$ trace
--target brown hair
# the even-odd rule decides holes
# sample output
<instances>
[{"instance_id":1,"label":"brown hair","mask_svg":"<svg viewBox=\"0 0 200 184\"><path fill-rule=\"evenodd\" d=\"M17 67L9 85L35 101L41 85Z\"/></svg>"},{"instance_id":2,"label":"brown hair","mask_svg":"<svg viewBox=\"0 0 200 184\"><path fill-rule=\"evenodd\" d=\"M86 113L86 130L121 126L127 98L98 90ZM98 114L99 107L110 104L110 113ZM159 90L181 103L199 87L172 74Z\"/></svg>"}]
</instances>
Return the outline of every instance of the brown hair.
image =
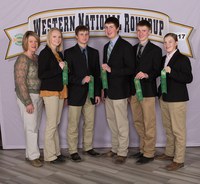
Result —
<instances>
[{"instance_id":1,"label":"brown hair","mask_svg":"<svg viewBox=\"0 0 200 184\"><path fill-rule=\"evenodd\" d=\"M164 36L164 40L166 37L171 37L176 41L174 42L178 42L178 38L177 34L173 33L168 33ZM178 49L178 45L177 44L176 49Z\"/></svg>"},{"instance_id":2,"label":"brown hair","mask_svg":"<svg viewBox=\"0 0 200 184\"><path fill-rule=\"evenodd\" d=\"M35 32L31 31L27 31L23 36L22 43L22 47L24 51L27 51L28 49L28 39L31 35L32 36L36 39L38 43L38 48L40 45L40 38L39 37Z\"/></svg>"},{"instance_id":3,"label":"brown hair","mask_svg":"<svg viewBox=\"0 0 200 184\"><path fill-rule=\"evenodd\" d=\"M177 43L178 39L177 34L173 33L168 33L163 37L165 38L169 36L171 36Z\"/></svg>"},{"instance_id":4,"label":"brown hair","mask_svg":"<svg viewBox=\"0 0 200 184\"><path fill-rule=\"evenodd\" d=\"M81 31L88 31L89 33L89 28L83 25L80 25L76 27L75 31L75 35L78 36L78 33Z\"/></svg>"},{"instance_id":5,"label":"brown hair","mask_svg":"<svg viewBox=\"0 0 200 184\"><path fill-rule=\"evenodd\" d=\"M118 27L119 29L119 20L115 17L111 16L113 17L110 17L105 20L105 24L113 23L117 29Z\"/></svg>"},{"instance_id":6,"label":"brown hair","mask_svg":"<svg viewBox=\"0 0 200 184\"><path fill-rule=\"evenodd\" d=\"M61 44L58 46L56 51L60 51L60 53L63 49L63 36L61 30L55 27L53 28L51 28L48 33L47 36L47 44L51 49L50 39L53 31L57 31L60 32L62 41L61 40Z\"/></svg>"},{"instance_id":7,"label":"brown hair","mask_svg":"<svg viewBox=\"0 0 200 184\"><path fill-rule=\"evenodd\" d=\"M152 30L152 27L149 21L145 20L141 20L141 21L137 23L136 27L141 26L145 26L149 28L149 30Z\"/></svg>"}]
</instances>

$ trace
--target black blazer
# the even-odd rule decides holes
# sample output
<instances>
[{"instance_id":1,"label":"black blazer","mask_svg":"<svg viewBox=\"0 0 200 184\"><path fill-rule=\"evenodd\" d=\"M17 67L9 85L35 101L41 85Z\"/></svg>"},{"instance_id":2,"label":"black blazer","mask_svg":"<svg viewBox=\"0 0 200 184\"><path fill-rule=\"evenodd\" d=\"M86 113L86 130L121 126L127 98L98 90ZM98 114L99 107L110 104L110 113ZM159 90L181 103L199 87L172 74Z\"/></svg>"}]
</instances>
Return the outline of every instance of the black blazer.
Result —
<instances>
[{"instance_id":1,"label":"black blazer","mask_svg":"<svg viewBox=\"0 0 200 184\"><path fill-rule=\"evenodd\" d=\"M149 41L148 42L143 51L139 63L137 60L136 63L136 74L141 71L148 74L149 78L147 79L141 79L141 85L144 98L145 97L153 97L157 96L157 91L156 78L160 75L161 67L162 56L162 52L161 48L157 46ZM136 61L137 50L138 44L137 44L133 46L133 50L135 58ZM132 94L135 95L135 87L133 84L133 89Z\"/></svg>"},{"instance_id":2,"label":"black blazer","mask_svg":"<svg viewBox=\"0 0 200 184\"><path fill-rule=\"evenodd\" d=\"M107 72L108 82L108 90L104 90L105 97L108 96L109 98L114 100L127 98L130 97L131 93L131 75L132 77L134 73L135 75L135 62L131 44L120 37L119 37L115 44L111 53L110 56L108 63L107 62L107 49L108 51L109 42L104 46L104 50L103 63L107 63L111 68L111 73Z\"/></svg>"},{"instance_id":3,"label":"black blazer","mask_svg":"<svg viewBox=\"0 0 200 184\"><path fill-rule=\"evenodd\" d=\"M63 87L62 74L62 70L59 65L59 64L50 48L47 45L40 53L38 59L38 76L41 81L41 85L40 90L58 91L62 91ZM63 56L61 52L59 52L60 57L63 59Z\"/></svg>"},{"instance_id":4,"label":"black blazer","mask_svg":"<svg viewBox=\"0 0 200 184\"><path fill-rule=\"evenodd\" d=\"M182 54L181 54L179 50L177 50L172 57L169 62L167 66L169 66L171 69L171 73L169 74L167 74L167 94L162 94L161 93L161 88L159 85L159 96L161 96L162 95L163 101L170 102L175 102L188 101L189 99L188 91L187 88L186 84L189 83L191 83L193 79L192 70L190 61L188 57ZM164 66L166 56L164 56L162 62L162 69Z\"/></svg>"},{"instance_id":5,"label":"black blazer","mask_svg":"<svg viewBox=\"0 0 200 184\"><path fill-rule=\"evenodd\" d=\"M87 63L84 62L81 50L78 44L76 44L76 45L64 51L64 58L67 62L69 67L69 74L68 95L68 103L69 105L78 106L83 106L85 103L86 99L88 95L88 84L84 84L83 86L82 82L83 78L88 75L92 75L94 78L94 96L101 96L101 88L100 73L99 54L97 50L91 47L87 46L88 64L88 69L87 67ZM91 103L96 104L95 103L94 99L91 99Z\"/></svg>"}]
</instances>

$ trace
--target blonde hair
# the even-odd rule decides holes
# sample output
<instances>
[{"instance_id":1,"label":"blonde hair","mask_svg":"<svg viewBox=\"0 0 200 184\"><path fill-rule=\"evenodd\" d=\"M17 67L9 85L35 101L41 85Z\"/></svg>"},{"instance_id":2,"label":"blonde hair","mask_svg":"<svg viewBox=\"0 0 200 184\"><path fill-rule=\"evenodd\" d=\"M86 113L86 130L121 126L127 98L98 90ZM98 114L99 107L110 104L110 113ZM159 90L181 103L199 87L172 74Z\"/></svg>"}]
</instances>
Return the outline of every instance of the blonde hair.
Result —
<instances>
[{"instance_id":1,"label":"blonde hair","mask_svg":"<svg viewBox=\"0 0 200 184\"><path fill-rule=\"evenodd\" d=\"M47 36L47 45L52 49L50 42L51 36L53 31L56 31L60 32L61 36L61 40L62 40L60 45L56 48L56 51L60 51L60 53L63 49L63 36L61 30L55 27L53 28L51 28L48 33Z\"/></svg>"},{"instance_id":2,"label":"blonde hair","mask_svg":"<svg viewBox=\"0 0 200 184\"><path fill-rule=\"evenodd\" d=\"M22 47L24 51L27 51L28 49L28 39L31 35L32 36L36 39L38 43L38 48L40 45L40 38L39 37L35 32L31 31L27 31L23 36L22 43Z\"/></svg>"}]
</instances>

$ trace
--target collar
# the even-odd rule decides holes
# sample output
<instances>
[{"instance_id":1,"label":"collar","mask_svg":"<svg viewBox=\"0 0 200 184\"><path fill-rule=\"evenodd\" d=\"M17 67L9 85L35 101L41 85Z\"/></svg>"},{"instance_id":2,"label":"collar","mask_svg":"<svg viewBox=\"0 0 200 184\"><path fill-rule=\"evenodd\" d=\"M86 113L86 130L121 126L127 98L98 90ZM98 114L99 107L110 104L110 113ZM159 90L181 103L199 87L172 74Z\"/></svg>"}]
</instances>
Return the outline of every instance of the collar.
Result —
<instances>
[{"instance_id":1,"label":"collar","mask_svg":"<svg viewBox=\"0 0 200 184\"><path fill-rule=\"evenodd\" d=\"M147 41L141 44L140 42L138 46L141 45L143 46L143 48L146 46L149 41L148 39Z\"/></svg>"},{"instance_id":2,"label":"collar","mask_svg":"<svg viewBox=\"0 0 200 184\"><path fill-rule=\"evenodd\" d=\"M87 46L83 48L84 47L81 47L78 43L79 49L80 47L81 52L85 49L87 53Z\"/></svg>"},{"instance_id":3,"label":"collar","mask_svg":"<svg viewBox=\"0 0 200 184\"><path fill-rule=\"evenodd\" d=\"M113 47L117 41L119 37L119 35L116 36L116 37L110 40L111 43L112 41Z\"/></svg>"},{"instance_id":4,"label":"collar","mask_svg":"<svg viewBox=\"0 0 200 184\"><path fill-rule=\"evenodd\" d=\"M178 49L175 50L171 53L167 53L167 58L171 58L177 50Z\"/></svg>"}]
</instances>

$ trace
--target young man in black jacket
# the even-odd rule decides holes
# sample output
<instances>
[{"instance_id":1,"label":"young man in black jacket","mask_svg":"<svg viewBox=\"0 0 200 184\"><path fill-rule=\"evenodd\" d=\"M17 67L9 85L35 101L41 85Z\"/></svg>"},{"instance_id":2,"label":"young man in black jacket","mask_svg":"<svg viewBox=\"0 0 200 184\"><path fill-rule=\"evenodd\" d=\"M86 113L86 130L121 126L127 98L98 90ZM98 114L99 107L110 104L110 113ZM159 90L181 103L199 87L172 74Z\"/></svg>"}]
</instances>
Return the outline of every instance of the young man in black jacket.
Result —
<instances>
[{"instance_id":1,"label":"young man in black jacket","mask_svg":"<svg viewBox=\"0 0 200 184\"><path fill-rule=\"evenodd\" d=\"M157 94L156 78L160 75L161 68L162 52L161 48L157 46L149 41L149 36L151 32L151 24L145 20L141 20L137 25L137 35L139 43L133 46L133 51L135 56L136 62L136 73L135 78L140 80L143 97L143 101L139 101L136 96L136 91L133 87L133 95L131 98L131 106L135 128L139 136L140 142L140 151L132 156L138 159L136 164L145 164L149 162L154 160L155 149L156 139L156 120L155 105L155 101Z\"/></svg>"},{"instance_id":2,"label":"young man in black jacket","mask_svg":"<svg viewBox=\"0 0 200 184\"><path fill-rule=\"evenodd\" d=\"M105 31L106 35L110 40L104 47L104 54L102 68L103 70L107 71L108 85L108 89L104 90L105 104L107 121L111 131L112 135L112 150L104 155L106 156L115 158L114 163L119 164L123 164L126 160L128 151L129 141L129 131L128 112L127 108L128 104L128 99L131 95L131 78L135 71L135 66L133 53L131 44L123 39L119 35L119 20L114 17L109 17L105 22Z\"/></svg>"},{"instance_id":3,"label":"young man in black jacket","mask_svg":"<svg viewBox=\"0 0 200 184\"><path fill-rule=\"evenodd\" d=\"M87 45L89 40L89 29L84 26L77 26L75 32L77 41L76 45L64 51L64 57L68 64L69 70L68 98L68 102L69 108L68 117L67 140L69 148L69 152L71 156L71 160L77 162L81 161L81 158L77 151L78 141L78 129L80 117L82 112L84 117L83 134L83 148L86 153L91 156L99 156L100 154L95 151L92 146L93 140L94 125L95 105L100 103L101 90L100 71L99 58L99 54L97 50ZM89 84L92 80L92 76L94 79L94 98L89 98Z\"/></svg>"}]
</instances>

